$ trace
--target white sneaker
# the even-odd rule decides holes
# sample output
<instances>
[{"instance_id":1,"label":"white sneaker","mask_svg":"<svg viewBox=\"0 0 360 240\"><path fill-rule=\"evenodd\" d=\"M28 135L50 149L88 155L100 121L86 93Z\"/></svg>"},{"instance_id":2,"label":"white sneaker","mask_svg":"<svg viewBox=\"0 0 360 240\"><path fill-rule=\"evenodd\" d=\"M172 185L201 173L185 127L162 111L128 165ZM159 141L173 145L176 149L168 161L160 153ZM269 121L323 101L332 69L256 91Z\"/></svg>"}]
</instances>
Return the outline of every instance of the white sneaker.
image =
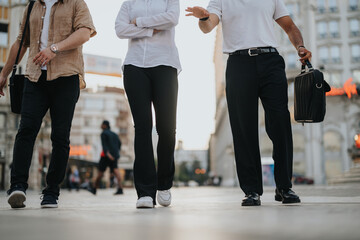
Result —
<instances>
[{"instance_id":1,"label":"white sneaker","mask_svg":"<svg viewBox=\"0 0 360 240\"><path fill-rule=\"evenodd\" d=\"M168 190L158 191L157 198L158 203L162 206L166 207L170 205L171 203L171 194L170 189Z\"/></svg>"},{"instance_id":2,"label":"white sneaker","mask_svg":"<svg viewBox=\"0 0 360 240\"><path fill-rule=\"evenodd\" d=\"M151 197L147 196L146 197L142 197L138 199L136 204L136 208L154 208L154 206L153 199Z\"/></svg>"},{"instance_id":3,"label":"white sneaker","mask_svg":"<svg viewBox=\"0 0 360 240\"><path fill-rule=\"evenodd\" d=\"M14 190L16 191L11 192L10 196L9 194L8 202L11 206L13 208L24 208L25 206L24 202L26 201L26 196L24 192L19 190Z\"/></svg>"}]
</instances>

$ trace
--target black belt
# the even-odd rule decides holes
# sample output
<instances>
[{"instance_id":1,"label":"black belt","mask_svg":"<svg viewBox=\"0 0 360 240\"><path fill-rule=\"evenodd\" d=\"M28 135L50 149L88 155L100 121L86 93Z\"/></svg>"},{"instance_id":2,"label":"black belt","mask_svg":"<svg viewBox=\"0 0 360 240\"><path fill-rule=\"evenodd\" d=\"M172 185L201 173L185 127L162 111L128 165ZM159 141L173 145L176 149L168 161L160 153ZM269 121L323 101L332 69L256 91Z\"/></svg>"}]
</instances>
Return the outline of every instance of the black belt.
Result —
<instances>
[{"instance_id":1,"label":"black belt","mask_svg":"<svg viewBox=\"0 0 360 240\"><path fill-rule=\"evenodd\" d=\"M240 55L251 56L255 56L263 54L272 53L278 53L277 49L272 47L262 47L258 48L253 48L241 50L234 51L236 52L229 53L229 55Z\"/></svg>"}]
</instances>

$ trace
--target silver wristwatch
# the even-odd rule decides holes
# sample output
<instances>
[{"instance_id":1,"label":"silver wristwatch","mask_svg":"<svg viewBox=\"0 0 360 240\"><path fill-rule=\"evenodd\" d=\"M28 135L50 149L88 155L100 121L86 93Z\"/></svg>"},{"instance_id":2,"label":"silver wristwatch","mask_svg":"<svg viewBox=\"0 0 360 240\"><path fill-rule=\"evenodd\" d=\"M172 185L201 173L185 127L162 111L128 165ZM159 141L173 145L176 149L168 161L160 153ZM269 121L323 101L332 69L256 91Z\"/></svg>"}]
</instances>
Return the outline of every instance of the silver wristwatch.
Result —
<instances>
[{"instance_id":1,"label":"silver wristwatch","mask_svg":"<svg viewBox=\"0 0 360 240\"><path fill-rule=\"evenodd\" d=\"M58 47L56 44L52 44L50 47L50 49L53 53L57 54L59 52Z\"/></svg>"}]
</instances>

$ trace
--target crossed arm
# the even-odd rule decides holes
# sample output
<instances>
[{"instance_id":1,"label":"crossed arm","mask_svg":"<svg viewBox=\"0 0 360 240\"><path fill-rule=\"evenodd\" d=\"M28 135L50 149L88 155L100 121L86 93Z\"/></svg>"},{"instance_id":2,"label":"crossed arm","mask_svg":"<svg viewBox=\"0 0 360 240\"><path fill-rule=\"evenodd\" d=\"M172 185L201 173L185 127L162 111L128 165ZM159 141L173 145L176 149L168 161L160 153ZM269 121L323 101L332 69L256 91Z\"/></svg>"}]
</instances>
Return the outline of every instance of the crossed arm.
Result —
<instances>
[{"instance_id":1,"label":"crossed arm","mask_svg":"<svg viewBox=\"0 0 360 240\"><path fill-rule=\"evenodd\" d=\"M115 30L118 37L122 39L141 38L147 37L151 37L155 34L159 32L167 30L177 25L179 17L179 0L170 0L167 9L167 11L153 16L145 17L140 17L132 19L129 14L129 8L128 3L124 3L121 8L116 20L115 25Z\"/></svg>"}]
</instances>

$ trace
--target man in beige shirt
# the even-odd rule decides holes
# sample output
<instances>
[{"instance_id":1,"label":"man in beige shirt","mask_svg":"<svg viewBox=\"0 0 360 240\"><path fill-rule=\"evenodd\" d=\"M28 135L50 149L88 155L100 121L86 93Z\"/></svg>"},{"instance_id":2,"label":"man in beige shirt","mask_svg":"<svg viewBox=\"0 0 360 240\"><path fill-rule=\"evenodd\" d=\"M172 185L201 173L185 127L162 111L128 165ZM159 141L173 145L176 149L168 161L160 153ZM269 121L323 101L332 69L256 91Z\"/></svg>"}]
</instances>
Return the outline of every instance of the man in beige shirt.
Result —
<instances>
[{"instance_id":1,"label":"man in beige shirt","mask_svg":"<svg viewBox=\"0 0 360 240\"><path fill-rule=\"evenodd\" d=\"M40 207L47 208L57 207L57 202L60 191L59 186L64 179L70 149L69 144L70 130L76 103L79 96L80 84L82 86L84 73L83 64L82 45L96 34L90 13L84 0L37 0L34 4L30 17L29 27L24 36L24 43L21 47L20 60L29 47L29 56L27 60L26 76L22 102L20 127L15 140L12 172L11 173L11 184L8 201L12 208L21 208L25 207L27 183L35 140L46 112L50 110L52 126L51 138L53 148L47 178L47 186L43 191L43 199ZM8 76L12 70L20 44L27 14L27 8L23 18L18 38L12 46L8 59L0 75L0 97L4 95L3 89L6 84Z\"/></svg>"}]
</instances>

